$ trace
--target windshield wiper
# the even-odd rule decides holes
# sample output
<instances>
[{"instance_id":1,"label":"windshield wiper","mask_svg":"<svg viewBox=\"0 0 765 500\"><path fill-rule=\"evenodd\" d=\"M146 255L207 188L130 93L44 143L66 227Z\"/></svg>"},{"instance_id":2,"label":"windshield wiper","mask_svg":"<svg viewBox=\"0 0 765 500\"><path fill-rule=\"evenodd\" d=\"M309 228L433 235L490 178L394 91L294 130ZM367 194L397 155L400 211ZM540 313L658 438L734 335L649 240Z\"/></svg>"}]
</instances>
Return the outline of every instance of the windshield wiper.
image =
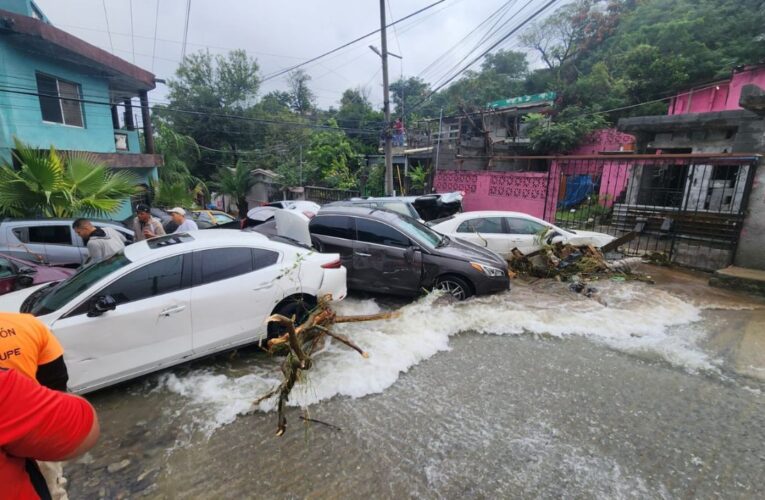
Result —
<instances>
[{"instance_id":1,"label":"windshield wiper","mask_svg":"<svg viewBox=\"0 0 765 500\"><path fill-rule=\"evenodd\" d=\"M52 282L32 293L30 296L25 299L20 308L20 312L27 313L31 311L34 306L43 296L47 295L58 282Z\"/></svg>"}]
</instances>

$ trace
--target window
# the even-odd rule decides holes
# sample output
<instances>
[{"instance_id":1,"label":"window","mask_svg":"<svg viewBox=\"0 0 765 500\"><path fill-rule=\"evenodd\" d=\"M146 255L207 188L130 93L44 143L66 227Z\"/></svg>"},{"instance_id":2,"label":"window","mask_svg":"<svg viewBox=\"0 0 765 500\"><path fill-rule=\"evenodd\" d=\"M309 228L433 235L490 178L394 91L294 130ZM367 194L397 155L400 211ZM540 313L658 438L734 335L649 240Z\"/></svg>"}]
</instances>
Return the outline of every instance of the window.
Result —
<instances>
[{"instance_id":1,"label":"window","mask_svg":"<svg viewBox=\"0 0 765 500\"><path fill-rule=\"evenodd\" d=\"M398 213L404 215L412 217L419 218L419 213L418 215L415 211L414 215L408 204L404 202L396 201L398 202L384 202L379 204L380 208L390 210Z\"/></svg>"},{"instance_id":2,"label":"window","mask_svg":"<svg viewBox=\"0 0 765 500\"><path fill-rule=\"evenodd\" d=\"M310 232L315 234L340 238L349 239L354 239L351 223L352 219L346 216L328 216L318 216L313 218L310 223Z\"/></svg>"},{"instance_id":3,"label":"window","mask_svg":"<svg viewBox=\"0 0 765 500\"><path fill-rule=\"evenodd\" d=\"M254 262L252 249L245 247L224 248L199 251L194 253L194 285L202 285L230 278L252 272L254 269Z\"/></svg>"},{"instance_id":4,"label":"window","mask_svg":"<svg viewBox=\"0 0 765 500\"><path fill-rule=\"evenodd\" d=\"M427 226L412 218L406 217L399 217L396 222L396 226L400 229L407 235L422 242L429 248L436 248L442 241L442 236L438 233Z\"/></svg>"},{"instance_id":5,"label":"window","mask_svg":"<svg viewBox=\"0 0 765 500\"><path fill-rule=\"evenodd\" d=\"M530 220L519 218L506 218L509 230L509 234L517 234L534 235L539 233L548 227L544 225Z\"/></svg>"},{"instance_id":6,"label":"window","mask_svg":"<svg viewBox=\"0 0 765 500\"><path fill-rule=\"evenodd\" d=\"M410 240L395 229L379 222L361 218L356 221L357 232L359 241L390 246L404 247L405 248L410 246Z\"/></svg>"},{"instance_id":7,"label":"window","mask_svg":"<svg viewBox=\"0 0 765 500\"><path fill-rule=\"evenodd\" d=\"M28 298L33 299L30 303L25 302L22 312L28 312L36 316L48 314L55 311L64 306L81 293L88 289L101 279L132 262L121 253L118 253L110 258L82 268L75 274L69 278L50 288L43 288Z\"/></svg>"},{"instance_id":8,"label":"window","mask_svg":"<svg viewBox=\"0 0 765 500\"><path fill-rule=\"evenodd\" d=\"M278 253L270 250L260 249L254 248L256 249L252 249L253 265L253 270L258 270L269 266L274 264L278 261L279 255Z\"/></svg>"},{"instance_id":9,"label":"window","mask_svg":"<svg viewBox=\"0 0 765 500\"><path fill-rule=\"evenodd\" d=\"M234 221L233 217L229 215L221 213L214 213L214 216L217 224L224 224L229 223Z\"/></svg>"},{"instance_id":10,"label":"window","mask_svg":"<svg viewBox=\"0 0 765 500\"><path fill-rule=\"evenodd\" d=\"M67 225L51 225L47 226L25 227L14 228L13 233L23 243L50 244L72 245L71 228Z\"/></svg>"},{"instance_id":11,"label":"window","mask_svg":"<svg viewBox=\"0 0 765 500\"><path fill-rule=\"evenodd\" d=\"M36 77L43 122L44 121L80 127L84 127L81 98L80 85L38 73Z\"/></svg>"},{"instance_id":12,"label":"window","mask_svg":"<svg viewBox=\"0 0 765 500\"><path fill-rule=\"evenodd\" d=\"M8 260L4 258L0 258L0 279L11 277L16 275L16 270L14 265Z\"/></svg>"},{"instance_id":13,"label":"window","mask_svg":"<svg viewBox=\"0 0 765 500\"><path fill-rule=\"evenodd\" d=\"M183 255L167 258L153 263L131 272L105 288L99 295L109 295L113 297L118 305L176 291L182 289L182 273Z\"/></svg>"},{"instance_id":14,"label":"window","mask_svg":"<svg viewBox=\"0 0 765 500\"><path fill-rule=\"evenodd\" d=\"M502 217L489 217L485 218L479 218L468 220L460 224L457 230L458 233L472 233L495 234L499 234L503 233L502 221Z\"/></svg>"}]
</instances>

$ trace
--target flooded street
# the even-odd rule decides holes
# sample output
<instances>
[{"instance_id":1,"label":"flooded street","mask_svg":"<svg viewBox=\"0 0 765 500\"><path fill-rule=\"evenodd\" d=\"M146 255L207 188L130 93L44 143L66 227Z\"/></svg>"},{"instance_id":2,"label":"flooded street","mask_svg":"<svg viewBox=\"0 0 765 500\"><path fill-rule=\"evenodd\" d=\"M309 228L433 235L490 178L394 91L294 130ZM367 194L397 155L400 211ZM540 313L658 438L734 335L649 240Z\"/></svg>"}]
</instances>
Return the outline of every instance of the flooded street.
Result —
<instances>
[{"instance_id":1,"label":"flooded street","mask_svg":"<svg viewBox=\"0 0 765 500\"><path fill-rule=\"evenodd\" d=\"M276 418L272 402L252 411L251 402L278 383L278 360L254 348L184 366L88 396L100 413L103 438L95 450L66 467L71 498L403 498L458 498L537 497L554 498L762 498L765 494L765 309L764 301L706 287L706 276L646 266L658 284L604 280L593 284L598 290L594 300L569 291L567 284L550 281L515 283L512 292L455 304L429 295L412 304L390 299L351 297L339 308L345 314L364 314L403 306L400 318L382 322L342 325L337 328L371 354L368 360L343 346L330 345L291 396L286 436L275 438ZM301 423L299 405L307 408L309 417L338 427Z\"/></svg>"}]
</instances>

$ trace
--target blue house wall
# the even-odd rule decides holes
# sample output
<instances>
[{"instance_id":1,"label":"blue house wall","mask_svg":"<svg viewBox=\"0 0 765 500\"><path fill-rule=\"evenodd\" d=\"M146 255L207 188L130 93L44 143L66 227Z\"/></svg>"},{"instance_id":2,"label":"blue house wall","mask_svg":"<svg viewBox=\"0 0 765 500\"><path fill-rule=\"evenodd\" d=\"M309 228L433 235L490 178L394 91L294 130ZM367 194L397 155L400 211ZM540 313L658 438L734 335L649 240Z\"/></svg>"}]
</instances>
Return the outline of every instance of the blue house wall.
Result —
<instances>
[{"instance_id":1,"label":"blue house wall","mask_svg":"<svg viewBox=\"0 0 765 500\"><path fill-rule=\"evenodd\" d=\"M47 149L53 146L59 150L83 151L97 153L117 153L111 111L109 82L94 70L25 50L24 46L0 37L0 162L11 162L15 138L36 148ZM80 127L43 121L39 99L36 78L38 73L79 84L81 94L84 126ZM37 16L48 22L39 11L35 14L33 4L27 0L1 0L0 9L33 17ZM121 129L119 133L126 134L128 139L128 151L118 152L125 155L142 153L138 132ZM157 167L149 168L130 168L131 172L139 177L139 183L149 185L157 176ZM120 212L111 216L119 221L131 215L130 203L125 203Z\"/></svg>"}]
</instances>

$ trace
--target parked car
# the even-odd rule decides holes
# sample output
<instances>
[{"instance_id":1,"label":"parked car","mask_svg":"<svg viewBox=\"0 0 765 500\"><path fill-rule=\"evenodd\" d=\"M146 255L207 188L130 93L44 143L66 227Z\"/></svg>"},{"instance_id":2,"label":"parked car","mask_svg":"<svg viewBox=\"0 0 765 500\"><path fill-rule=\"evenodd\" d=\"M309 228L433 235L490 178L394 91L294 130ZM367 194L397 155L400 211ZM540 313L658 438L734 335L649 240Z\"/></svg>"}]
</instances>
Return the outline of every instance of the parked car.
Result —
<instances>
[{"instance_id":1,"label":"parked car","mask_svg":"<svg viewBox=\"0 0 765 500\"><path fill-rule=\"evenodd\" d=\"M251 343L280 332L272 325L266 327L264 320L273 313L302 317L324 294L331 294L334 300L342 300L346 294L346 273L337 254L321 254L269 240L263 235L232 230L219 230L169 235L135 243L109 259L85 267L63 282L29 288L0 297L0 310L32 313L50 327L64 346L72 391L84 393L199 357Z\"/></svg>"},{"instance_id":2,"label":"parked car","mask_svg":"<svg viewBox=\"0 0 765 500\"><path fill-rule=\"evenodd\" d=\"M72 227L73 219L5 219L0 224L0 252L15 257L22 259L54 266L77 267L83 263L87 256L87 250L82 240L74 231ZM93 224L97 227L110 227L118 231L125 236L128 244L132 243L134 238L133 230L118 222L93 219Z\"/></svg>"},{"instance_id":3,"label":"parked car","mask_svg":"<svg viewBox=\"0 0 765 500\"><path fill-rule=\"evenodd\" d=\"M272 207L286 209L297 210L303 212L306 216L311 217L319 211L320 205L312 201L300 200L279 200L281 201L272 202L265 205L267 207Z\"/></svg>"},{"instance_id":4,"label":"parked car","mask_svg":"<svg viewBox=\"0 0 765 500\"><path fill-rule=\"evenodd\" d=\"M34 262L13 257L9 255L0 254L0 295L31 286L65 279L76 272L72 269L60 267L52 267L38 264Z\"/></svg>"},{"instance_id":5,"label":"parked car","mask_svg":"<svg viewBox=\"0 0 765 500\"><path fill-rule=\"evenodd\" d=\"M283 200L285 201L274 202L267 205L255 207L249 210L246 215L246 218L241 220L239 227L243 229L258 226L268 221L272 221L276 212L283 210L293 211L304 215L309 218L313 217L320 209L320 205L310 201L294 200ZM233 224L227 224L224 228L232 228Z\"/></svg>"},{"instance_id":6,"label":"parked car","mask_svg":"<svg viewBox=\"0 0 765 500\"><path fill-rule=\"evenodd\" d=\"M511 259L512 249L516 248L525 254L541 249L542 243L568 243L574 245L590 245L600 247L614 240L613 236L607 234L589 231L576 231L563 229L550 223L524 213L504 211L477 211L461 213L432 222L430 227L440 233L484 247L491 249L506 259Z\"/></svg>"},{"instance_id":7,"label":"parked car","mask_svg":"<svg viewBox=\"0 0 765 500\"><path fill-rule=\"evenodd\" d=\"M196 222L200 229L205 229L200 224L210 227L217 226L233 222L237 219L225 212L217 210L203 209L205 210L191 210L190 212L193 219Z\"/></svg>"},{"instance_id":8,"label":"parked car","mask_svg":"<svg viewBox=\"0 0 765 500\"><path fill-rule=\"evenodd\" d=\"M427 221L448 216L461 211L462 193L433 194L418 196L378 197L352 198L348 200L335 202L325 205L329 207L342 206L357 206L387 209L423 221Z\"/></svg>"},{"instance_id":9,"label":"parked car","mask_svg":"<svg viewBox=\"0 0 765 500\"><path fill-rule=\"evenodd\" d=\"M314 247L321 252L340 253L343 265L348 269L348 287L353 289L404 295L418 294L423 289L444 289L460 300L475 294L487 294L509 289L507 262L493 251L439 234L413 218L393 211L362 207L324 206L309 224L310 236Z\"/></svg>"}]
</instances>

